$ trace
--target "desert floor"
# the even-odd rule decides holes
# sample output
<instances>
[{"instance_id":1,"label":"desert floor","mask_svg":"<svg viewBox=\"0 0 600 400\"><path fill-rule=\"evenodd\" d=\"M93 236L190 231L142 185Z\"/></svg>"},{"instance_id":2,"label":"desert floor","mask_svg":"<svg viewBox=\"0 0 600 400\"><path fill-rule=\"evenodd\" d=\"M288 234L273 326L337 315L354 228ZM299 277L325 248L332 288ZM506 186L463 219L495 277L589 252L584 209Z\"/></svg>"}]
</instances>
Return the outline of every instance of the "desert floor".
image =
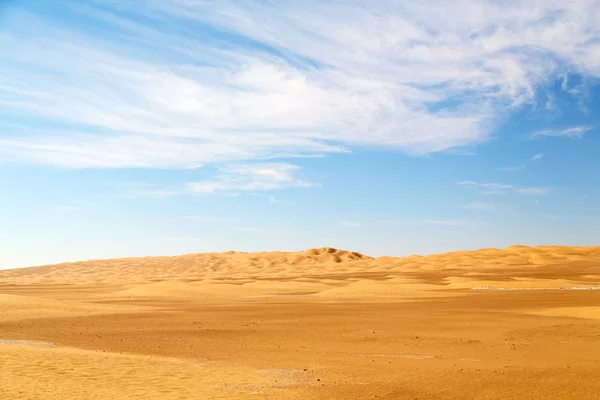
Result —
<instances>
[{"instance_id":1,"label":"desert floor","mask_svg":"<svg viewBox=\"0 0 600 400\"><path fill-rule=\"evenodd\" d=\"M297 253L218 253L92 261L5 271L0 271L0 399L478 399L599 399L600 389L600 247L511 247L502 250L488 249L423 257L373 258L334 249L318 249Z\"/></svg>"}]
</instances>

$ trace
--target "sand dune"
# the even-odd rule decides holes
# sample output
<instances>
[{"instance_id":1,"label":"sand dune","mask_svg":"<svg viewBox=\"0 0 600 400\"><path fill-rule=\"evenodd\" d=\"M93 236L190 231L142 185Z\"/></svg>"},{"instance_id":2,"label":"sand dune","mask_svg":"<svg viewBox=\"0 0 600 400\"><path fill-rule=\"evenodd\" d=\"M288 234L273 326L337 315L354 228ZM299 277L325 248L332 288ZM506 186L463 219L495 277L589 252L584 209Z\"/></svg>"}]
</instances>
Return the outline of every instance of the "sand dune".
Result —
<instances>
[{"instance_id":1,"label":"sand dune","mask_svg":"<svg viewBox=\"0 0 600 400\"><path fill-rule=\"evenodd\" d=\"M520 277L531 278L547 276L552 279L565 278L585 279L585 275L593 277L599 275L594 261L600 261L600 247L576 247L544 246L536 247L512 246L505 249L486 249L474 251L464 251L428 256L414 256L402 258L385 257L373 258L354 252L329 248L313 249L301 252L272 252L250 253L238 252L193 254L169 257L151 257L96 260L37 267L0 271L0 277L4 283L58 283L63 284L104 283L108 284L151 281L178 280L228 279L233 280L247 279L304 277L314 275L335 275L351 273L397 274L409 276L411 271L433 270L443 277L445 269L451 271L444 277L469 275L475 277L487 274L499 280L503 277L512 278ZM460 275L456 270L465 270Z\"/></svg>"},{"instance_id":2,"label":"sand dune","mask_svg":"<svg viewBox=\"0 0 600 400\"><path fill-rule=\"evenodd\" d=\"M28 268L0 272L0 398L123 399L269 398L286 399L412 399L416 398L479 399L597 398L600 384L600 247L512 246L505 249L486 249L425 256L375 258L349 251L325 248L296 252L208 253L177 256L95 260Z\"/></svg>"}]
</instances>

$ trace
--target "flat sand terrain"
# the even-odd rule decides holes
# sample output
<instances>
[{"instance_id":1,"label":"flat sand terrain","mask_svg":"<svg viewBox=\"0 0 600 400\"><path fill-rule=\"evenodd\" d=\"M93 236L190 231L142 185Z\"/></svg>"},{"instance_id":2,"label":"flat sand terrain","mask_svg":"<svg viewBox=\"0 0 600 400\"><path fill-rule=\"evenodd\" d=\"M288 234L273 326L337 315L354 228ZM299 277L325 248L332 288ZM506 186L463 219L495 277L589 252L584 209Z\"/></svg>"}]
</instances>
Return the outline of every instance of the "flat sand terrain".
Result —
<instances>
[{"instance_id":1,"label":"flat sand terrain","mask_svg":"<svg viewBox=\"0 0 600 400\"><path fill-rule=\"evenodd\" d=\"M295 253L213 253L79 262L14 270L0 271L0 400L23 399L505 399L600 399L600 247L511 247L501 250L489 249L425 256L371 258L360 254L327 248Z\"/></svg>"}]
</instances>

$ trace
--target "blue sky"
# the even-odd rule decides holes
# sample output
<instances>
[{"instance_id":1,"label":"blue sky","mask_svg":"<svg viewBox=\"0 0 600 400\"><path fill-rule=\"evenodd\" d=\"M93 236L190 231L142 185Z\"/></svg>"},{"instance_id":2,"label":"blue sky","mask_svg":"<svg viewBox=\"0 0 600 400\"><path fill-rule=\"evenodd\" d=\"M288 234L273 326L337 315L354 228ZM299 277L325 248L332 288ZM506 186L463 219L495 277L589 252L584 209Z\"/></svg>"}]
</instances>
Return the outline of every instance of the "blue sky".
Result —
<instances>
[{"instance_id":1,"label":"blue sky","mask_svg":"<svg viewBox=\"0 0 600 400\"><path fill-rule=\"evenodd\" d=\"M600 242L600 24L600 1L438 1L418 2L306 0L269 1L113 0L11 1L0 4L0 269L82 259L232 250L292 250L328 246L346 248L374 255L405 255L523 244L591 245Z\"/></svg>"}]
</instances>

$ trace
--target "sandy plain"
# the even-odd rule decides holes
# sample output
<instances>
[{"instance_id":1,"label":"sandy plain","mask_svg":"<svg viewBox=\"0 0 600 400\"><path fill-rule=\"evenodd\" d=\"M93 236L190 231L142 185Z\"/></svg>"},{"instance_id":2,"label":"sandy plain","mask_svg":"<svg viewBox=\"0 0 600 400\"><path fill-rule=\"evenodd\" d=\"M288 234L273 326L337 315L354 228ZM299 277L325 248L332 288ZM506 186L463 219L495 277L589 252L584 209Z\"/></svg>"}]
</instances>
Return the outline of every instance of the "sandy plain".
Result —
<instances>
[{"instance_id":1,"label":"sandy plain","mask_svg":"<svg viewBox=\"0 0 600 400\"><path fill-rule=\"evenodd\" d=\"M461 399L600 399L600 247L511 247L504 249L486 249L425 256L371 258L357 253L327 248L295 253L208 253L169 257L153 257L89 261L23 269L0 271L0 399Z\"/></svg>"}]
</instances>

